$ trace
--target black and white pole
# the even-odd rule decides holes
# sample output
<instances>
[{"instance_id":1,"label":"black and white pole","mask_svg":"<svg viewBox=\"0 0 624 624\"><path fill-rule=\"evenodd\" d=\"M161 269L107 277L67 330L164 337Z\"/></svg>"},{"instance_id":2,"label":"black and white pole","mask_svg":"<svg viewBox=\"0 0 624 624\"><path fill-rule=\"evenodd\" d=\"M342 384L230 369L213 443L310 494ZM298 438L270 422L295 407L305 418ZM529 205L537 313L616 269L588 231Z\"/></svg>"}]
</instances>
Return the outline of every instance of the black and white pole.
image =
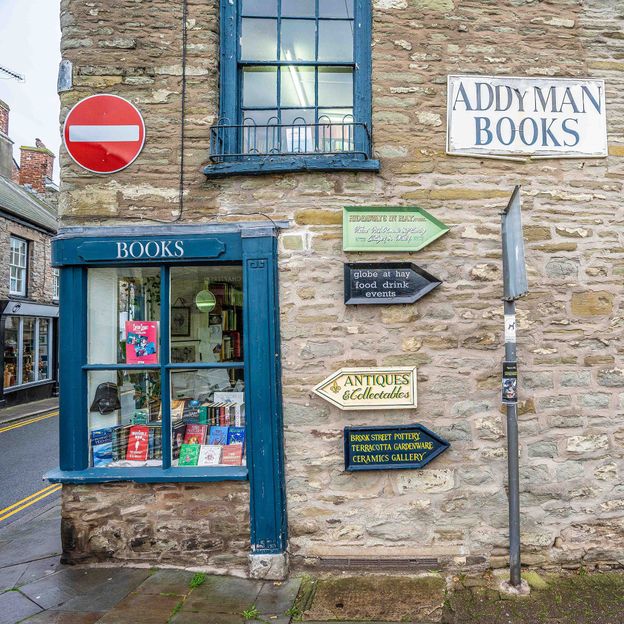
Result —
<instances>
[{"instance_id":1,"label":"black and white pole","mask_svg":"<svg viewBox=\"0 0 624 624\"><path fill-rule=\"evenodd\" d=\"M519 469L519 450L517 410L518 390L515 300L528 293L528 285L527 281L521 220L520 186L516 186L507 207L501 215L503 259L505 342L505 360L503 365L502 400L506 405L507 419L507 429L509 524L510 586L519 587L521 583L520 532Z\"/></svg>"}]
</instances>

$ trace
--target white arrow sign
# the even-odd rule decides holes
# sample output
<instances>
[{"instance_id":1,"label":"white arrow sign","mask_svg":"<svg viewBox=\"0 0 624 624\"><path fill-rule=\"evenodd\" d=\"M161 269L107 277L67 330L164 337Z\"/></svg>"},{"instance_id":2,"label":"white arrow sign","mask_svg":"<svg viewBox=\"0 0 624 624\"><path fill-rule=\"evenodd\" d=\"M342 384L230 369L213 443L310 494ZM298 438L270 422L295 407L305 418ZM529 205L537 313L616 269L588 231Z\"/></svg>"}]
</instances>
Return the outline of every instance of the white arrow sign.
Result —
<instances>
[{"instance_id":1,"label":"white arrow sign","mask_svg":"<svg viewBox=\"0 0 624 624\"><path fill-rule=\"evenodd\" d=\"M343 410L400 409L416 408L417 402L417 369L413 367L396 367L392 368L342 368L324 380L313 389L316 394Z\"/></svg>"}]
</instances>

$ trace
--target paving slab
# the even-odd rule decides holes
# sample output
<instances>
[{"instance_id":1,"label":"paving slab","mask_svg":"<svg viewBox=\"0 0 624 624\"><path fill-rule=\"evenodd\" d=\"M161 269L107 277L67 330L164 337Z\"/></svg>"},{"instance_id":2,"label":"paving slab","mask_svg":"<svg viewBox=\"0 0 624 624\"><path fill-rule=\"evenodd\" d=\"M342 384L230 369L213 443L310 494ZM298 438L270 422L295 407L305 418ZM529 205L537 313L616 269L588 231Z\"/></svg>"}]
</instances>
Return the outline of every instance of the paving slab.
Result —
<instances>
[{"instance_id":1,"label":"paving slab","mask_svg":"<svg viewBox=\"0 0 624 624\"><path fill-rule=\"evenodd\" d=\"M172 570L164 569L150 575L141 585L138 589L141 593L148 594L174 594L178 596L186 596L191 590L190 585L191 581L196 574L185 570Z\"/></svg>"},{"instance_id":2,"label":"paving slab","mask_svg":"<svg viewBox=\"0 0 624 624\"><path fill-rule=\"evenodd\" d=\"M16 583L17 587L28 584L55 573L63 568L59 558L60 557L56 556L36 560L20 565L25 568L23 573Z\"/></svg>"},{"instance_id":3,"label":"paving slab","mask_svg":"<svg viewBox=\"0 0 624 624\"><path fill-rule=\"evenodd\" d=\"M100 568L87 569L78 568L74 571L81 574L72 575L68 574L65 580L66 584L73 591L74 597L61 605L57 610L84 612L100 611L105 612L111 609L143 583L149 575L149 571L145 569L117 568L113 569ZM71 568L66 572L74 572Z\"/></svg>"},{"instance_id":4,"label":"paving slab","mask_svg":"<svg viewBox=\"0 0 624 624\"><path fill-rule=\"evenodd\" d=\"M18 591L8 591L0 595L0 624L15 624L28 617L42 611L41 607L36 604L23 595Z\"/></svg>"},{"instance_id":5,"label":"paving slab","mask_svg":"<svg viewBox=\"0 0 624 624\"><path fill-rule=\"evenodd\" d=\"M0 593L14 588L20 578L24 573L29 565L25 563L12 566L8 566L0 569Z\"/></svg>"},{"instance_id":6,"label":"paving slab","mask_svg":"<svg viewBox=\"0 0 624 624\"><path fill-rule=\"evenodd\" d=\"M262 587L256 599L255 605L260 614L266 619L270 617L270 621L280 624L282 619L287 623L290 618L285 614L293 605L301 584L300 579L294 578L284 582L265 582Z\"/></svg>"},{"instance_id":7,"label":"paving slab","mask_svg":"<svg viewBox=\"0 0 624 624\"><path fill-rule=\"evenodd\" d=\"M61 555L61 545L59 521L52 521L45 518L40 521L24 524L23 528L17 531L0 550L0 568L50 557Z\"/></svg>"},{"instance_id":8,"label":"paving slab","mask_svg":"<svg viewBox=\"0 0 624 624\"><path fill-rule=\"evenodd\" d=\"M97 624L167 624L174 608L180 600L180 596L156 594L143 594L138 591L130 594L99 620Z\"/></svg>"},{"instance_id":9,"label":"paving slab","mask_svg":"<svg viewBox=\"0 0 624 624\"><path fill-rule=\"evenodd\" d=\"M23 621L19 624L94 624L105 614L100 612L94 613L58 612L60 611L45 611Z\"/></svg>"},{"instance_id":10,"label":"paving slab","mask_svg":"<svg viewBox=\"0 0 624 624\"><path fill-rule=\"evenodd\" d=\"M199 613L181 611L174 616L169 620L168 624L258 624L258 621L253 621L245 620L241 615L231 614L207 613L203 612Z\"/></svg>"},{"instance_id":11,"label":"paving slab","mask_svg":"<svg viewBox=\"0 0 624 624\"><path fill-rule=\"evenodd\" d=\"M240 615L242 611L248 609L255 604L264 583L260 581L227 577L209 576L201 586L195 588L183 605L182 610L187 613L220 614L227 614Z\"/></svg>"}]
</instances>

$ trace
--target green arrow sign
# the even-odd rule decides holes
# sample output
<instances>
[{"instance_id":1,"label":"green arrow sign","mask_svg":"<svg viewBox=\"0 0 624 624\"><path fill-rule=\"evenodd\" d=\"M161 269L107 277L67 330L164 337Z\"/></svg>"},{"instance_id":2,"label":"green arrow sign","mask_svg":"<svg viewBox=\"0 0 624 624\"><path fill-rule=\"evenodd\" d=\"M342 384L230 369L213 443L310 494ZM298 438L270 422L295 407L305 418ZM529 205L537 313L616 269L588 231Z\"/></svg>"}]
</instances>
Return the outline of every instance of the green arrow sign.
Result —
<instances>
[{"instance_id":1,"label":"green arrow sign","mask_svg":"<svg viewBox=\"0 0 624 624\"><path fill-rule=\"evenodd\" d=\"M438 238L448 232L450 228L423 209L416 207L367 207L356 206L343 208L343 251L401 251L414 252L422 249Z\"/></svg>"}]
</instances>

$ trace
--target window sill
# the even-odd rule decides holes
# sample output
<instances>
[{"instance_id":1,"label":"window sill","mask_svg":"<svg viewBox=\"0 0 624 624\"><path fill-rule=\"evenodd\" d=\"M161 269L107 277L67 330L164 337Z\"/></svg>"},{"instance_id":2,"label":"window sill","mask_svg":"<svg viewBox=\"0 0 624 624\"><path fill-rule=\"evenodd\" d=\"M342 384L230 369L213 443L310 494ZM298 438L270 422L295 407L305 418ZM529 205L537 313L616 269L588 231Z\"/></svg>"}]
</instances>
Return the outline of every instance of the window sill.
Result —
<instances>
[{"instance_id":1,"label":"window sill","mask_svg":"<svg viewBox=\"0 0 624 624\"><path fill-rule=\"evenodd\" d=\"M9 386L4 388L4 393L6 394L19 391L21 390L39 386L48 385L52 383L56 383L54 379L45 379L47 380L42 380Z\"/></svg>"},{"instance_id":2,"label":"window sill","mask_svg":"<svg viewBox=\"0 0 624 624\"><path fill-rule=\"evenodd\" d=\"M204 174L209 177L219 177L231 175L255 175L275 173L311 171L327 172L340 171L365 171L378 172L380 168L379 160L369 160L346 155L329 155L327 156L300 156L284 157L284 156L242 160L211 164L204 168Z\"/></svg>"},{"instance_id":3,"label":"window sill","mask_svg":"<svg viewBox=\"0 0 624 624\"><path fill-rule=\"evenodd\" d=\"M49 472L43 477L52 483L83 484L117 482L124 481L140 483L202 482L239 481L248 481L248 470L246 466L222 466L213 468L205 467L198 468L194 467L184 468L173 467L169 469L154 467L128 468L91 468L79 471L65 471L58 469Z\"/></svg>"}]
</instances>

